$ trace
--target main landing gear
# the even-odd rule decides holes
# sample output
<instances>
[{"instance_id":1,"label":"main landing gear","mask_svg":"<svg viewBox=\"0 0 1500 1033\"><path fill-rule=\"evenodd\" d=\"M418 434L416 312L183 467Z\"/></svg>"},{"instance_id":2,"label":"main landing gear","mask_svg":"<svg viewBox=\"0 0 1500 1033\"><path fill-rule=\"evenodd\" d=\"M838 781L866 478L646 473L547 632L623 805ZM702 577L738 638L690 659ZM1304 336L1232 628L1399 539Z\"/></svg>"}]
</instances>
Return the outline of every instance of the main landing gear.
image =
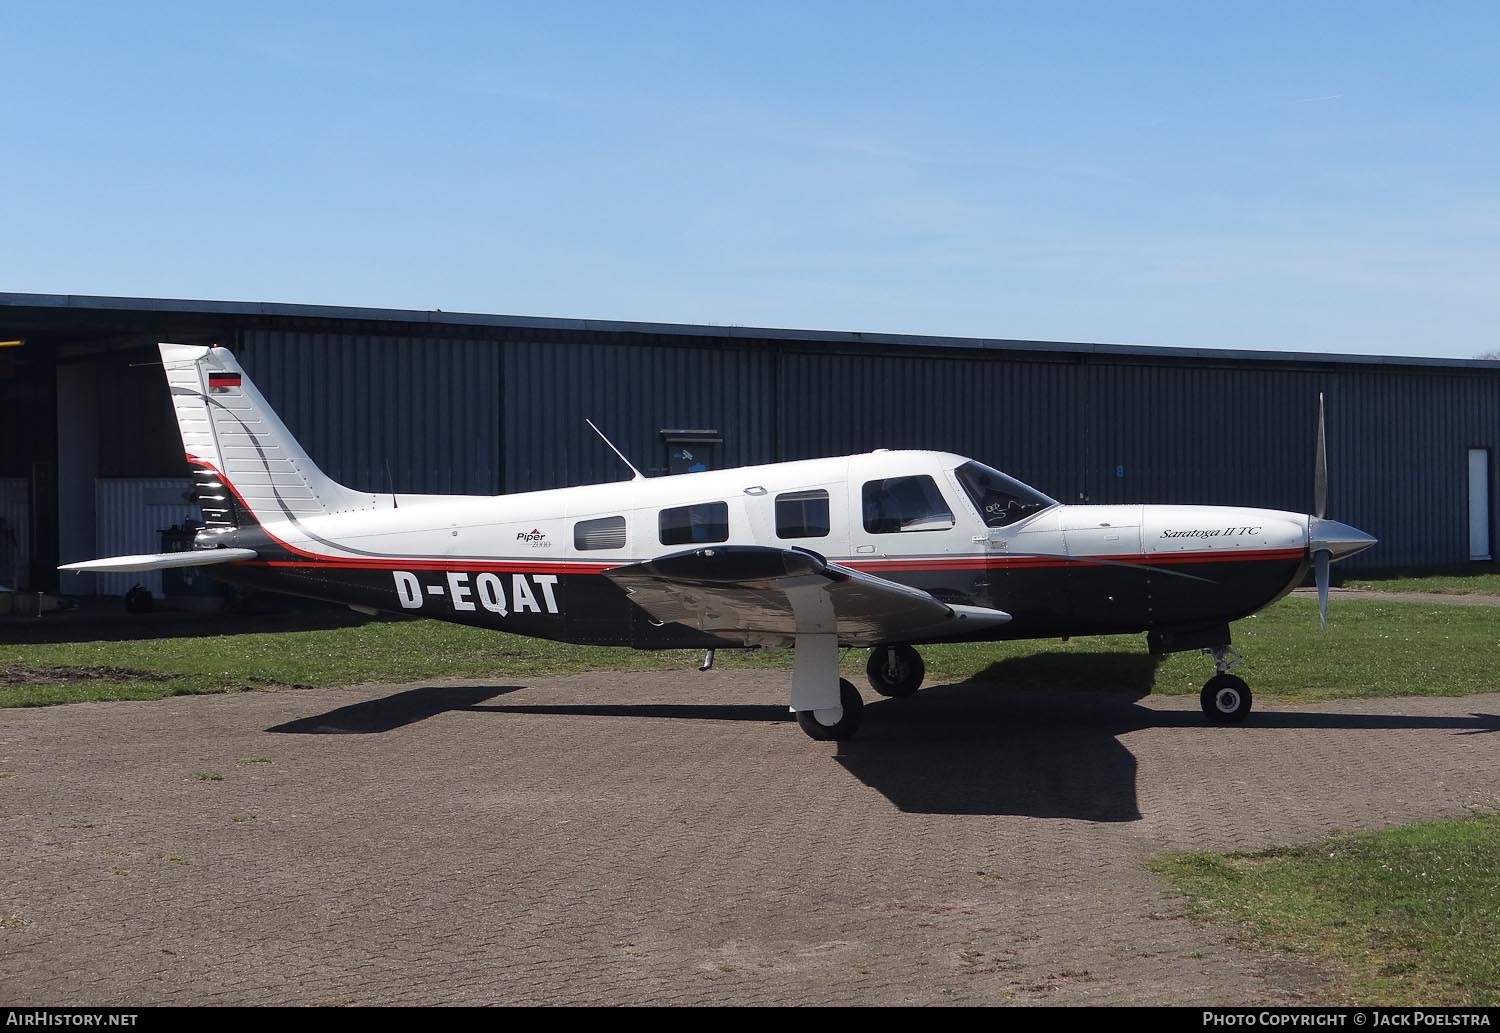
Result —
<instances>
[{"instance_id":1,"label":"main landing gear","mask_svg":"<svg viewBox=\"0 0 1500 1033\"><path fill-rule=\"evenodd\" d=\"M871 649L867 667L867 675L872 688L883 697L906 697L915 693L922 683L925 673L925 666L919 653L912 646L904 645L882 646Z\"/></svg>"},{"instance_id":2,"label":"main landing gear","mask_svg":"<svg viewBox=\"0 0 1500 1033\"><path fill-rule=\"evenodd\" d=\"M791 706L799 725L808 736L819 741L845 741L853 737L862 721L863 700L851 682L839 677L838 641L832 630L831 606L826 622L829 632L818 631L797 635L794 642Z\"/></svg>"},{"instance_id":3,"label":"main landing gear","mask_svg":"<svg viewBox=\"0 0 1500 1033\"><path fill-rule=\"evenodd\" d=\"M840 707L828 709L801 710L796 713L798 724L810 738L820 741L845 741L852 738L862 719L863 701L857 689L846 679L838 679Z\"/></svg>"},{"instance_id":4,"label":"main landing gear","mask_svg":"<svg viewBox=\"0 0 1500 1033\"><path fill-rule=\"evenodd\" d=\"M1233 723L1243 721L1252 709L1252 694L1246 681L1228 672L1241 658L1238 652L1227 646L1218 646L1206 650L1215 658L1216 674L1206 682L1201 692L1200 700L1203 711L1211 720L1221 723Z\"/></svg>"},{"instance_id":5,"label":"main landing gear","mask_svg":"<svg viewBox=\"0 0 1500 1033\"><path fill-rule=\"evenodd\" d=\"M858 691L848 680L837 677L836 647L831 637L807 635L798 637L793 678L793 706L799 725L808 736L818 741L846 741L854 736L862 719L863 701ZM925 666L919 653L912 646L903 645L873 647L867 666L870 684L878 694L888 697L906 697L916 692L925 677ZM837 678L838 697L835 706L831 689Z\"/></svg>"}]
</instances>

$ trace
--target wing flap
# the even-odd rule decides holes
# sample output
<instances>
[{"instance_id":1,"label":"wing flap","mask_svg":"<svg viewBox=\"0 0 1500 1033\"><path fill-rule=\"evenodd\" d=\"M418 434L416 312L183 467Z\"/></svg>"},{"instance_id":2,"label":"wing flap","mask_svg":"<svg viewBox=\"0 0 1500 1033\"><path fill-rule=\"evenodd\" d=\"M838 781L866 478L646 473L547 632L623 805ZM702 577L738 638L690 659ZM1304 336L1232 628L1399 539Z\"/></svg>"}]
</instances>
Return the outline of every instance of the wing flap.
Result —
<instances>
[{"instance_id":1,"label":"wing flap","mask_svg":"<svg viewBox=\"0 0 1500 1033\"><path fill-rule=\"evenodd\" d=\"M255 559L257 554L254 550L241 548L214 549L114 557L61 565L58 570L68 572L136 572L213 565Z\"/></svg>"},{"instance_id":2,"label":"wing flap","mask_svg":"<svg viewBox=\"0 0 1500 1033\"><path fill-rule=\"evenodd\" d=\"M627 590L631 599L657 621L680 623L749 645L764 644L809 633L835 633L844 645L861 645L958 635L1007 622L1011 616L999 610L945 604L924 591L831 563L808 551L754 546L723 546L682 552L606 571L604 575Z\"/></svg>"}]
</instances>

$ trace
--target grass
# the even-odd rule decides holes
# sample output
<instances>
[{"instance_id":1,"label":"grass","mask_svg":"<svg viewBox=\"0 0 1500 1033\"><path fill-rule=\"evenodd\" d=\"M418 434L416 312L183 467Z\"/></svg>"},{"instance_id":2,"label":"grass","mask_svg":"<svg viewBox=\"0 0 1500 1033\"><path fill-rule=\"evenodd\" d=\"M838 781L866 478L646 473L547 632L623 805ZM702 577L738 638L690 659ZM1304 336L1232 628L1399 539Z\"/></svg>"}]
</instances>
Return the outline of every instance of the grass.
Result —
<instances>
[{"instance_id":1,"label":"grass","mask_svg":"<svg viewBox=\"0 0 1500 1033\"><path fill-rule=\"evenodd\" d=\"M308 687L445 678L492 679L496 682L602 670L682 670L698 664L701 653L572 646L432 621L374 621L340 627L258 634L0 646L0 708L239 691L278 686ZM1292 701L1391 695L1459 695L1499 689L1489 659L1500 645L1500 620L1489 609L1361 600L1336 600L1327 633L1319 633L1314 601L1294 596L1234 626L1236 644L1248 658L1236 671L1248 679L1259 698ZM1197 693L1212 667L1199 652L1148 658L1142 635L1078 639L923 646L929 685L978 677L1014 688L1130 689L1167 694ZM790 652L723 651L718 658L722 667L790 669ZM65 666L119 669L107 678L50 677L48 671ZM847 677L862 685L865 650L848 650L842 664Z\"/></svg>"},{"instance_id":2,"label":"grass","mask_svg":"<svg viewBox=\"0 0 1500 1033\"><path fill-rule=\"evenodd\" d=\"M1347 973L1349 997L1361 1004L1401 1006L1494 1006L1500 1003L1500 871L1494 862L1500 853L1500 817L1488 816L1356 834L1341 834L1316 845L1244 855L1173 854L1152 865L1191 897L1200 916L1240 923L1252 939L1267 947L1332 960Z\"/></svg>"},{"instance_id":3,"label":"grass","mask_svg":"<svg viewBox=\"0 0 1500 1033\"><path fill-rule=\"evenodd\" d=\"M1500 563L1475 563L1465 567L1437 573L1379 572L1349 577L1343 583L1343 587L1378 592L1428 592L1444 594L1479 594L1500 596Z\"/></svg>"}]
</instances>

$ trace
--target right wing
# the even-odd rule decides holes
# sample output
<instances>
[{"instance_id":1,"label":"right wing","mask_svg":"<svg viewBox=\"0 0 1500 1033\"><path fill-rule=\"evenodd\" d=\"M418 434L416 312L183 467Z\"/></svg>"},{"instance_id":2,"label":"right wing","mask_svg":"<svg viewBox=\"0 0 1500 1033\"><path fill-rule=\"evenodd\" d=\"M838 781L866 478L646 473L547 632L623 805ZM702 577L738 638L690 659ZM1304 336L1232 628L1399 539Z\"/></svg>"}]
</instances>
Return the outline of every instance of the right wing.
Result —
<instances>
[{"instance_id":1,"label":"right wing","mask_svg":"<svg viewBox=\"0 0 1500 1033\"><path fill-rule=\"evenodd\" d=\"M676 553L606 571L603 575L626 589L631 599L657 621L679 623L748 645L787 644L799 634L834 633L844 645L859 646L954 637L1008 622L1011 615L998 610L944 603L924 591L831 563L810 551L756 546L716 546Z\"/></svg>"}]
</instances>

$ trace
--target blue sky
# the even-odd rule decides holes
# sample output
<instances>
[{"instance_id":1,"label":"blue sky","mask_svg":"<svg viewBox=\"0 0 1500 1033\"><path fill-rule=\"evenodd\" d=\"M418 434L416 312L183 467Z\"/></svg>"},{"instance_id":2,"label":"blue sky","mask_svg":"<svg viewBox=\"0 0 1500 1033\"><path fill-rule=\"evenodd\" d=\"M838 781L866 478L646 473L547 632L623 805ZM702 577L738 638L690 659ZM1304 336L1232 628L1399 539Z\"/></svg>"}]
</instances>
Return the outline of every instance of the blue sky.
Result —
<instances>
[{"instance_id":1,"label":"blue sky","mask_svg":"<svg viewBox=\"0 0 1500 1033\"><path fill-rule=\"evenodd\" d=\"M8 155L0 170L0 290L279 301L603 318L1188 346L1465 356L1500 349L1500 7L1492 4L642 3L133 5L0 4L6 67L0 114Z\"/></svg>"}]
</instances>

